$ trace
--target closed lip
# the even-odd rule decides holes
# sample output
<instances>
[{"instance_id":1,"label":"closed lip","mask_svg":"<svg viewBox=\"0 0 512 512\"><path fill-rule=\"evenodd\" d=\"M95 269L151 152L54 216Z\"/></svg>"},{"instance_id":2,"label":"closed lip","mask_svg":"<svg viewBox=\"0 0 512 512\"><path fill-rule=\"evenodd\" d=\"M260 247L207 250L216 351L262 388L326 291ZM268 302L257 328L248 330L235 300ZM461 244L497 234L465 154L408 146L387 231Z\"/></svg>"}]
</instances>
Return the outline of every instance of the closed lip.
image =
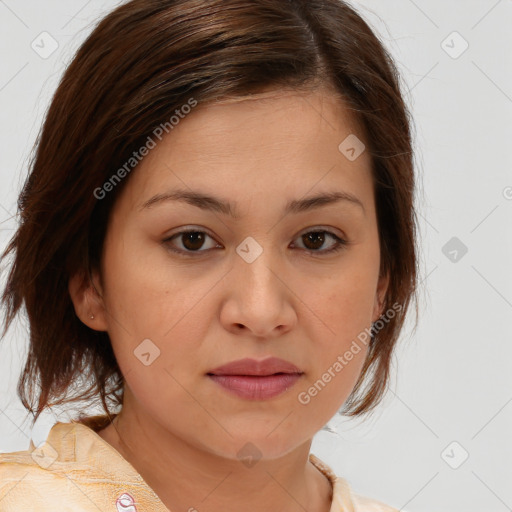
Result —
<instances>
[{"instance_id":1,"label":"closed lip","mask_svg":"<svg viewBox=\"0 0 512 512\"><path fill-rule=\"evenodd\" d=\"M208 372L209 375L242 375L265 376L272 375L278 373L301 374L303 373L298 367L291 363L282 359L274 357L270 357L263 360L257 360L250 358L246 358L234 361L218 367Z\"/></svg>"}]
</instances>

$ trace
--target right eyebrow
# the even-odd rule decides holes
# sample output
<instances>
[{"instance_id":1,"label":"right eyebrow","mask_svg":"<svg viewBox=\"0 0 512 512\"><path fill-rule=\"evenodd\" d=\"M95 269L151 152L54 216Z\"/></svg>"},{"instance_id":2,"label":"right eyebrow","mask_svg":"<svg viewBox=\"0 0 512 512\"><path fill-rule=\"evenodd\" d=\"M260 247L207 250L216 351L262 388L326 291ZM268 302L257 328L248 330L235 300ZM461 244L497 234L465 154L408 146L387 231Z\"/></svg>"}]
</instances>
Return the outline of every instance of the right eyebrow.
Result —
<instances>
[{"instance_id":1,"label":"right eyebrow","mask_svg":"<svg viewBox=\"0 0 512 512\"><path fill-rule=\"evenodd\" d=\"M181 189L175 190L153 196L142 204L140 208L141 210L149 208L157 204L162 204L169 201L184 201L192 205L205 210L213 211L228 215L235 219L241 218L237 211L237 204L201 192ZM334 192L322 193L301 199L288 201L284 209L284 213L301 213L343 201L360 207L366 216L365 208L361 200L352 194L344 191L332 191Z\"/></svg>"}]
</instances>

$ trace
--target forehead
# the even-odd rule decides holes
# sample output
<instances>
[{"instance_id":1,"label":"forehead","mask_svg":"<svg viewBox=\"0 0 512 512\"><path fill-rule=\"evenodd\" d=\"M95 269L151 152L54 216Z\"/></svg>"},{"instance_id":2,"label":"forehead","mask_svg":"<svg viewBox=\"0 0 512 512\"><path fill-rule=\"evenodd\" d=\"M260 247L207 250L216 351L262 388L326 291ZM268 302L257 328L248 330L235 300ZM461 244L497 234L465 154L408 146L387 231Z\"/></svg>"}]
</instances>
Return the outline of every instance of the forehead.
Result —
<instances>
[{"instance_id":1,"label":"forehead","mask_svg":"<svg viewBox=\"0 0 512 512\"><path fill-rule=\"evenodd\" d=\"M294 129L285 134L290 137L295 133L303 132L302 128L312 128L323 123L332 130L339 128L340 123L357 131L361 131L357 117L339 93L334 92L327 88L323 87L315 90L271 89L263 92L241 96L225 98L197 105L192 115L186 117L180 124L186 125L189 130L195 129L199 124L205 129L209 127L208 123L214 121L218 130L224 128L229 129L235 127L240 128L239 121L244 121L247 125L246 132L250 128L264 130L271 128L277 121ZM299 124L292 124L298 116L304 121ZM254 126L251 122L258 122L258 127Z\"/></svg>"},{"instance_id":2,"label":"forehead","mask_svg":"<svg viewBox=\"0 0 512 512\"><path fill-rule=\"evenodd\" d=\"M134 203L141 204L152 194L161 193L166 189L178 186L219 192L239 203L243 197L250 199L260 194L270 200L275 195L293 193L294 197L303 195L316 186L340 185L345 188L357 189L371 181L371 163L369 155L364 152L353 162L344 156L339 146L347 137L357 134L359 140L363 137L356 118L340 98L325 90L309 91L271 90L258 94L226 99L197 106L172 129L140 163L131 179L131 196Z\"/></svg>"}]
</instances>

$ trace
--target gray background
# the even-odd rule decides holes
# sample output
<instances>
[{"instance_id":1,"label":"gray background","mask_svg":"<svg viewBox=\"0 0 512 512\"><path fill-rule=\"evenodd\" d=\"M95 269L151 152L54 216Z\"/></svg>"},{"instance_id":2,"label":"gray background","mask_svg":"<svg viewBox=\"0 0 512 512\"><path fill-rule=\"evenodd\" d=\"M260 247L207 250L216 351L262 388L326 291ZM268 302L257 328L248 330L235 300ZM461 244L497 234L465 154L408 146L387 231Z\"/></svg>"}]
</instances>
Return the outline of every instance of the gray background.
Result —
<instances>
[{"instance_id":1,"label":"gray background","mask_svg":"<svg viewBox=\"0 0 512 512\"><path fill-rule=\"evenodd\" d=\"M419 182L417 204L421 226L421 295L419 328L413 336L409 325L403 333L395 360L392 387L377 414L365 421L348 421L337 414L314 439L312 451L352 484L354 490L409 512L437 511L500 512L512 509L512 380L510 366L512 351L512 165L511 147L512 79L511 52L512 1L366 0L352 3L377 32L396 59L403 78L403 88L416 122L416 161ZM2 113L0 125L0 250L5 246L16 225L16 199L27 170L29 154L48 105L65 65L100 17L120 3L106 0L0 0L0 108ZM0 347L0 452L27 449L31 434L38 445L56 420L67 421L70 415L56 410L44 416L31 432L27 415L16 395L16 384L26 350L27 320L22 316ZM52 39L59 45L51 55L43 54L52 50Z\"/></svg>"}]
</instances>

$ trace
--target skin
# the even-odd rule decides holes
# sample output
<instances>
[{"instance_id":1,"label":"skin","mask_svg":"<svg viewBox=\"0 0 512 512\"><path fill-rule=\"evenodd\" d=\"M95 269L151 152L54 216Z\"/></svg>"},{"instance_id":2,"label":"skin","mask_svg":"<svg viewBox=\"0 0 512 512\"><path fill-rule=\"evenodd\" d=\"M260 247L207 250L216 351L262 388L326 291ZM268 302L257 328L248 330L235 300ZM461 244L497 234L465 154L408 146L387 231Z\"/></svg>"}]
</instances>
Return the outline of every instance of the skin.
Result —
<instances>
[{"instance_id":1,"label":"skin","mask_svg":"<svg viewBox=\"0 0 512 512\"><path fill-rule=\"evenodd\" d=\"M330 482L308 460L313 436L337 413L351 392L360 373L367 350L365 346L307 405L300 403L297 395L311 387L381 314L389 276L379 276L380 250L369 151L350 162L337 147L351 133L363 138L360 128L341 100L322 88L310 93L282 89L210 105L199 105L150 152L133 172L114 207L105 239L101 273L95 273L95 287L75 275L68 286L78 316L92 329L107 331L125 380L125 397L121 414L98 434L127 458L170 510L239 511L329 512L332 496ZM227 392L205 374L213 368L244 357L260 359L273 355L291 361L304 372L299 382L275 398L258 401L245 400ZM199 191L237 203L238 220L221 213L202 210L185 202L166 201L141 210L141 205L151 197L179 187ZM287 201L330 191L346 191L358 197L365 209L344 200L308 212L282 214ZM303 235L321 227L350 242L338 252L325 253L336 241L326 233L324 242L311 242ZM263 253L250 264L238 255L236 247L249 235L262 247ZM151 339L161 354L147 367L133 353L144 339ZM262 457L250 468L240 462L237 452L249 442L256 446ZM192 227L207 234L202 245L182 235L164 242L178 231ZM193 254L181 257L170 250L170 246Z\"/></svg>"}]
</instances>

